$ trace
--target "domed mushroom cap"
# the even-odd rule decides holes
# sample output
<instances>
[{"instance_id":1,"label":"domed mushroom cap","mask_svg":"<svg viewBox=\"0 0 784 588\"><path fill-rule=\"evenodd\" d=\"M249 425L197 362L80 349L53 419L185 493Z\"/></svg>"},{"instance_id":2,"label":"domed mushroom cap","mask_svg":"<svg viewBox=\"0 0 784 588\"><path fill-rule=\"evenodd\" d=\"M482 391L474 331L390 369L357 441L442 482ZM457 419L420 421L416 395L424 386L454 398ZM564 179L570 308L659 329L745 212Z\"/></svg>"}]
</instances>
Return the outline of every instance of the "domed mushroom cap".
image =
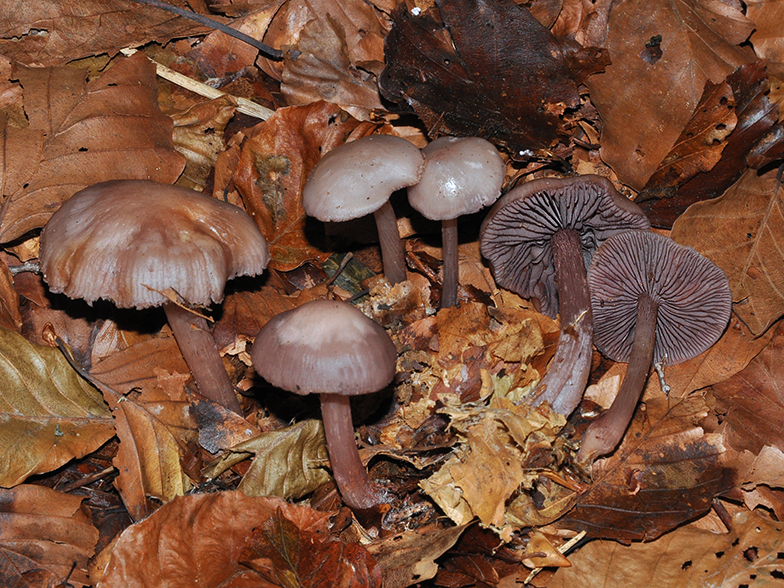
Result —
<instances>
[{"instance_id":1,"label":"domed mushroom cap","mask_svg":"<svg viewBox=\"0 0 784 588\"><path fill-rule=\"evenodd\" d=\"M603 354L616 361L628 362L634 340L638 297L647 293L658 305L657 324L653 361L659 363L665 356L668 366L685 361L703 352L717 341L728 323L731 310L731 294L727 277L719 267L693 249L651 232L631 231L615 235L607 240L594 255L588 274L594 320L594 343Z\"/></svg>"},{"instance_id":2,"label":"domed mushroom cap","mask_svg":"<svg viewBox=\"0 0 784 588\"><path fill-rule=\"evenodd\" d=\"M351 220L374 212L382 206L396 190L415 184L420 178L424 164L424 157L418 148L403 138L390 135L373 135L344 144L327 153L314 167L303 189L303 208L307 214L325 222Z\"/></svg>"},{"instance_id":3,"label":"domed mushroom cap","mask_svg":"<svg viewBox=\"0 0 784 588\"><path fill-rule=\"evenodd\" d=\"M190 303L204 305L222 301L225 281L236 276L262 274L269 258L266 242L252 219L238 207L185 188L143 180L119 180L96 184L73 195L51 218L42 232L40 253L41 269L51 291L92 302L100 298L107 299L124 308L144 308L163 304L168 300L157 292L171 288Z\"/></svg>"},{"instance_id":4,"label":"domed mushroom cap","mask_svg":"<svg viewBox=\"0 0 784 588\"><path fill-rule=\"evenodd\" d=\"M252 361L257 372L274 386L299 394L326 393L349 395L367 394L384 388L394 377L397 354L394 344L384 329L350 304L338 301L316 300L275 316L258 333L252 349Z\"/></svg>"},{"instance_id":5,"label":"domed mushroom cap","mask_svg":"<svg viewBox=\"0 0 784 588\"><path fill-rule=\"evenodd\" d=\"M407 189L410 205L428 219L436 221L455 219L462 215L474 213L495 202L498 198L505 178L506 166L499 152L489 141L476 137L463 138L449 137L441 137L428 144L423 150L426 160L425 168L419 183Z\"/></svg>"},{"instance_id":6,"label":"domed mushroom cap","mask_svg":"<svg viewBox=\"0 0 784 588\"><path fill-rule=\"evenodd\" d=\"M499 285L524 297L537 300L542 313L554 318L558 314L559 306L552 249L550 239L555 232L561 229L576 229L580 234L584 260L587 269L594 251L608 238L615 233L632 229L648 230L651 225L640 208L617 192L609 180L596 175L584 175L567 178L547 178L534 180L514 188L498 201L483 222L481 230L481 252L489 262L496 281Z\"/></svg>"}]
</instances>

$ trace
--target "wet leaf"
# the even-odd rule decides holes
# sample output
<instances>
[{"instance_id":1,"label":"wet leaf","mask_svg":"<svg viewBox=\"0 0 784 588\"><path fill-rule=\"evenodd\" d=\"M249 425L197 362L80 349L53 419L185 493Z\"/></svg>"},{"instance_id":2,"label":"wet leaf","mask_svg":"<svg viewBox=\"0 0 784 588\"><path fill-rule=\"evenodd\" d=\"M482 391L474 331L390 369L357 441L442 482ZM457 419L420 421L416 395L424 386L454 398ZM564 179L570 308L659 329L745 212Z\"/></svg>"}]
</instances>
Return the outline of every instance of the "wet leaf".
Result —
<instances>
[{"instance_id":1,"label":"wet leaf","mask_svg":"<svg viewBox=\"0 0 784 588\"><path fill-rule=\"evenodd\" d=\"M172 121L158 110L154 67L143 54L128 58L122 58L96 79L87 82L87 71L71 67L41 68L18 67L15 74L24 89L24 106L30 123L25 129L6 125L5 136L4 186L5 202L0 218L0 241L8 242L44 225L56 208L77 191L97 182L113 179L151 179L171 184L181 172L185 160L172 148Z\"/></svg>"},{"instance_id":2,"label":"wet leaf","mask_svg":"<svg viewBox=\"0 0 784 588\"><path fill-rule=\"evenodd\" d=\"M58 349L31 344L21 336L5 329L0 329L0 379L4 383L0 397L0 485L6 487L17 485L30 475L52 471L74 458L81 457L95 450L114 435L114 422L98 391L82 379L73 369Z\"/></svg>"},{"instance_id":3,"label":"wet leaf","mask_svg":"<svg viewBox=\"0 0 784 588\"><path fill-rule=\"evenodd\" d=\"M42 486L24 485L8 490L0 488L0 519L2 523L2 533L0 537L0 584L7 587L38 586L50 586L63 581L76 564L70 580L74 585L86 585L90 583L86 573L88 561L93 555L100 534L81 505L84 497L65 494ZM36 581L34 574L38 574L40 581Z\"/></svg>"},{"instance_id":4,"label":"wet leaf","mask_svg":"<svg viewBox=\"0 0 784 588\"><path fill-rule=\"evenodd\" d=\"M784 296L779 286L784 280L784 259L781 243L784 238L784 214L782 204L784 189L776 180L776 170L771 171L761 176L751 169L718 199L694 204L674 225L671 237L682 244L692 246L723 269L729 279L735 313L755 335L760 335L784 313Z\"/></svg>"}]
</instances>

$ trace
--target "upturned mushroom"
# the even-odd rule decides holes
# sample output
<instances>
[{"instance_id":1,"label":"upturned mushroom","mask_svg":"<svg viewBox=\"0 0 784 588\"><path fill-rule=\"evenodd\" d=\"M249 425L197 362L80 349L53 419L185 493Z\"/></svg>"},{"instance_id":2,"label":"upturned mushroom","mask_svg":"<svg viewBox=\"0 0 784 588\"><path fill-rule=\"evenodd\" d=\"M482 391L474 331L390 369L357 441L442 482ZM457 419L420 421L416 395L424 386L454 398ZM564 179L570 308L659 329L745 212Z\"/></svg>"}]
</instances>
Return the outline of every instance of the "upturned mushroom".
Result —
<instances>
[{"instance_id":1,"label":"upturned mushroom","mask_svg":"<svg viewBox=\"0 0 784 588\"><path fill-rule=\"evenodd\" d=\"M427 145L423 150L426 159L425 168L419 183L407 188L410 205L429 220L442 221L443 277L441 307L451 307L457 305L459 278L458 247L458 218L463 215L474 213L493 203L499 198L505 177L506 167L501 155L491 143L478 137L461 138L451 137L440 137Z\"/></svg>"},{"instance_id":2,"label":"upturned mushroom","mask_svg":"<svg viewBox=\"0 0 784 588\"><path fill-rule=\"evenodd\" d=\"M335 481L343 499L350 508L361 510L370 509L386 501L384 493L372 483L360 458L355 439L350 406L351 396L373 393L384 388L394 378L397 355L394 344L385 330L349 303L317 299L273 317L256 336L251 355L255 370L273 386L301 395L319 394L327 446Z\"/></svg>"},{"instance_id":3,"label":"upturned mushroom","mask_svg":"<svg viewBox=\"0 0 784 588\"><path fill-rule=\"evenodd\" d=\"M574 177L537 179L514 188L499 200L483 222L481 233L481 252L488 260L495 279L499 285L533 301L544 315L554 318L560 313L561 327L557 350L546 374L533 392L533 406L548 401L555 412L568 416L580 402L590 373L593 325L586 270L595 249L611 235L632 229L650 229L650 224L640 208L617 192L607 179L592 174Z\"/></svg>"},{"instance_id":4,"label":"upturned mushroom","mask_svg":"<svg viewBox=\"0 0 784 588\"><path fill-rule=\"evenodd\" d=\"M328 152L313 168L303 189L302 204L306 213L324 222L340 222L362 217L373 212L375 218L381 250L385 276L392 285L406 280L405 253L398 229L395 213L389 200L393 192L418 182L424 166L424 158L419 149L405 139L390 135L371 135L342 145Z\"/></svg>"},{"instance_id":5,"label":"upturned mushroom","mask_svg":"<svg viewBox=\"0 0 784 588\"><path fill-rule=\"evenodd\" d=\"M666 365L673 365L695 357L713 345L727 326L731 310L731 294L727 277L719 267L693 249L651 232L631 231L612 236L598 250L593 258L588 274L595 325L595 344L602 353L615 361L628 362L627 370L619 391L610 408L589 425L577 455L577 462L586 463L612 452L620 441L630 422L652 365L666 359Z\"/></svg>"},{"instance_id":6,"label":"upturned mushroom","mask_svg":"<svg viewBox=\"0 0 784 588\"><path fill-rule=\"evenodd\" d=\"M54 213L41 234L40 260L43 276L51 291L91 303L104 298L121 308L144 308L162 306L179 347L201 394L240 414L240 405L206 321L165 296L164 291L175 291L185 303L203 306L221 302L226 281L236 276L261 274L270 259L266 242L252 219L240 208L188 189L144 180L119 180L97 184L76 193Z\"/></svg>"}]
</instances>

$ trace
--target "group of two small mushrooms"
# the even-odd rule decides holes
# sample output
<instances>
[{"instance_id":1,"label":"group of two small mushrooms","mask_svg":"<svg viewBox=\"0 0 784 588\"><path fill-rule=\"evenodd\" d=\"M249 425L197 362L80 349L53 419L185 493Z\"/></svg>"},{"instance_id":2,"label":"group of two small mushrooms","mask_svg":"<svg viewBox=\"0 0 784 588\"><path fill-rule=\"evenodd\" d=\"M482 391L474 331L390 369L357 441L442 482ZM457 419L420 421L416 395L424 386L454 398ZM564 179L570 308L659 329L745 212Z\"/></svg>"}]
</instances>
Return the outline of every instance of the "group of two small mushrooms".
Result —
<instances>
[{"instance_id":1,"label":"group of two small mushrooms","mask_svg":"<svg viewBox=\"0 0 784 588\"><path fill-rule=\"evenodd\" d=\"M326 154L312 171L302 193L304 211L322 221L343 221L374 213L380 241L385 276L392 285L406 280L404 253L390 199L391 193L407 187L410 204L428 219L442 222L443 272L442 306L456 306L458 287L457 218L495 203L481 227L481 249L498 284L536 303L541 312L554 319L560 313L561 329L557 350L545 376L525 401L535 407L547 401L555 412L567 416L578 406L588 381L593 345L611 359L629 364L614 404L588 426L575 460L582 464L612 452L624 434L653 364L664 360L671 365L698 355L718 340L729 320L731 300L727 278L719 268L693 250L650 231L650 223L636 205L618 193L607 179L592 175L539 179L519 185L499 199L507 167L492 144L480 138L439 138L420 150L404 139L389 135L374 135L344 144ZM205 319L187 307L222 302L225 282L235 276L261 274L269 261L268 247L254 221L238 207L187 189L141 180L117 180L94 185L75 194L53 215L41 234L40 262L49 290L89 302L104 298L123 308L163 307L177 343L202 395L241 414L241 408ZM349 397L381 390L394 379L397 351L387 332L349 303L319 299L273 317L258 334L252 348L253 367L272 385L298 394L319 393L330 464L343 501L354 510L366 510L390 499L370 480L356 448Z\"/></svg>"}]
</instances>

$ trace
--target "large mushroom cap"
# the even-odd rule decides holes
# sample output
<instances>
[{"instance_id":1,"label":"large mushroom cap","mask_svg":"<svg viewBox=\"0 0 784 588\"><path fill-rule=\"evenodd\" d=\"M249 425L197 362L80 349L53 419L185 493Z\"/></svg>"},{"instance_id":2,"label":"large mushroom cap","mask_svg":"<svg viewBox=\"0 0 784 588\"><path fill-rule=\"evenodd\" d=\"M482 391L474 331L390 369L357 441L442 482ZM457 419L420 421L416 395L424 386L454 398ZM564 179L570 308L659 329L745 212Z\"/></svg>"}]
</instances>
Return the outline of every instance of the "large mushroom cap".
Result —
<instances>
[{"instance_id":1,"label":"large mushroom cap","mask_svg":"<svg viewBox=\"0 0 784 588\"><path fill-rule=\"evenodd\" d=\"M474 213L498 200L505 176L506 167L502 157L492 143L477 137L462 138L450 137L441 137L428 144L423 150L426 160L425 168L419 183L408 188L408 198L411 206L428 219L438 221L454 219L465 214Z\"/></svg>"},{"instance_id":2,"label":"large mushroom cap","mask_svg":"<svg viewBox=\"0 0 784 588\"><path fill-rule=\"evenodd\" d=\"M419 181L424 165L424 157L418 148L403 138L389 135L373 135L344 144L327 153L314 167L303 189L303 208L307 214L325 222L339 222L361 217L374 212L382 206L396 190L409 186Z\"/></svg>"},{"instance_id":3,"label":"large mushroom cap","mask_svg":"<svg viewBox=\"0 0 784 588\"><path fill-rule=\"evenodd\" d=\"M274 386L300 394L318 393L356 395L374 392L384 388L394 377L397 354L394 344L384 329L350 304L338 301L316 300L275 316L261 329L253 345L252 358L256 371Z\"/></svg>"},{"instance_id":4,"label":"large mushroom cap","mask_svg":"<svg viewBox=\"0 0 784 588\"><path fill-rule=\"evenodd\" d=\"M225 281L236 276L261 274L269 259L266 242L252 219L238 207L185 188L143 180L119 180L96 184L75 194L52 216L42 232L40 253L41 269L51 291L92 302L100 298L107 299L124 308L144 308L164 304L167 300L160 292L171 288L191 304L208 305L222 300Z\"/></svg>"},{"instance_id":5,"label":"large mushroom cap","mask_svg":"<svg viewBox=\"0 0 784 588\"><path fill-rule=\"evenodd\" d=\"M570 228L579 231L586 269L594 252L602 242L615 233L632 229L648 230L651 225L640 208L617 192L609 180L596 175L585 175L566 178L547 178L534 180L514 188L497 202L484 221L481 230L481 252L489 260L494 277L499 285L524 297L537 300L542 313L554 318L559 312L558 298L550 239L557 230Z\"/></svg>"},{"instance_id":6,"label":"large mushroom cap","mask_svg":"<svg viewBox=\"0 0 784 588\"><path fill-rule=\"evenodd\" d=\"M616 361L628 362L634 340L638 297L646 293L658 306L653 362L659 362L665 357L668 365L688 360L709 348L721 335L729 320L731 309L731 294L727 277L719 267L690 247L679 244L664 236L644 231L630 231L610 237L594 255L588 274L595 328L594 343L603 354Z\"/></svg>"}]
</instances>

